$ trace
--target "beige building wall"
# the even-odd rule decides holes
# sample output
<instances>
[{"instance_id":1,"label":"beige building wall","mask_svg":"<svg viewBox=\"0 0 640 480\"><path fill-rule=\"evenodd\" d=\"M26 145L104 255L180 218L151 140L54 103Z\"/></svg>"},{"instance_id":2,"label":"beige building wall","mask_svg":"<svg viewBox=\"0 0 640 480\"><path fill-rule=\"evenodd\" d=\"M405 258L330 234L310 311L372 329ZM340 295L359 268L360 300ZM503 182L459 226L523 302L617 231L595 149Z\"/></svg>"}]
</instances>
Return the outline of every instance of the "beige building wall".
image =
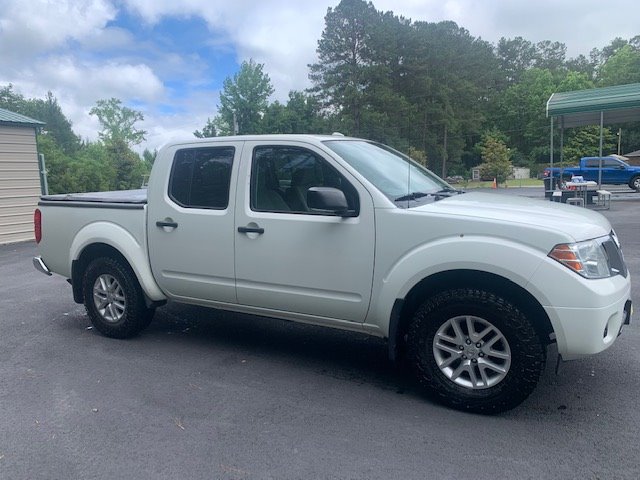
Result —
<instances>
[{"instance_id":1,"label":"beige building wall","mask_svg":"<svg viewBox=\"0 0 640 480\"><path fill-rule=\"evenodd\" d=\"M33 126L28 127L6 126L0 125L0 244L29 240L34 239L33 228L33 213L41 195L35 130Z\"/></svg>"}]
</instances>

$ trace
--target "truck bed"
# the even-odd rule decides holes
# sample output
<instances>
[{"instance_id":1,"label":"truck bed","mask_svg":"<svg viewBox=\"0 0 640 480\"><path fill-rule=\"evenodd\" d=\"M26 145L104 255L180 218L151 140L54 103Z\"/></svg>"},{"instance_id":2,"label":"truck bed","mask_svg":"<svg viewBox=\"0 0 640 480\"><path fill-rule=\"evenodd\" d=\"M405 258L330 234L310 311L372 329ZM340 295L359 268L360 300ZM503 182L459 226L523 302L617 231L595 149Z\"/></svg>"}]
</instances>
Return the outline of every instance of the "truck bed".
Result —
<instances>
[{"instance_id":1,"label":"truck bed","mask_svg":"<svg viewBox=\"0 0 640 480\"><path fill-rule=\"evenodd\" d=\"M131 206L137 206L134 208L142 208L147 202L147 189L137 189L135 190L77 193L52 195L41 196L40 204L48 205L67 206L73 206L79 203L92 204L96 207L109 205L114 206L120 205L124 208L131 208Z\"/></svg>"},{"instance_id":2,"label":"truck bed","mask_svg":"<svg viewBox=\"0 0 640 480\"><path fill-rule=\"evenodd\" d=\"M80 193L42 196L39 205L42 221L42 240L39 245L41 253L47 260L47 265L55 272L68 278L72 277L71 266L78 253L70 248L76 241L80 247L99 238L101 243L107 243L120 251L126 252L129 258L141 265L149 264L146 258L146 222L147 190L136 190ZM106 242L103 233L105 228L118 233L111 237L112 243Z\"/></svg>"}]
</instances>

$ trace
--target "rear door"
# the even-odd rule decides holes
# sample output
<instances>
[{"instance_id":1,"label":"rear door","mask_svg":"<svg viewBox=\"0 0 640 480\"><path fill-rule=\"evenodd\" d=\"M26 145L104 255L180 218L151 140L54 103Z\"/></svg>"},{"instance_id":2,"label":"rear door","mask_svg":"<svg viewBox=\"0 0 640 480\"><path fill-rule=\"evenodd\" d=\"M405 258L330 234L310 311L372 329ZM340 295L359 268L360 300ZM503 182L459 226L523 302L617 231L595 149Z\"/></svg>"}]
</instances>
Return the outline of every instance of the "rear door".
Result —
<instances>
[{"instance_id":1,"label":"rear door","mask_svg":"<svg viewBox=\"0 0 640 480\"><path fill-rule=\"evenodd\" d=\"M283 142L276 145L253 141L245 144L238 184L236 219L236 284L239 303L267 309L356 322L364 322L370 301L374 263L375 232L373 202L367 190L339 166L330 156L314 145L298 142ZM312 211L306 204L306 191L313 186L335 187L342 190L356 216L347 218Z\"/></svg>"},{"instance_id":2,"label":"rear door","mask_svg":"<svg viewBox=\"0 0 640 480\"><path fill-rule=\"evenodd\" d=\"M148 237L150 261L155 279L164 292L173 298L185 301L204 303L213 302L236 303L234 260L234 210L233 199L235 195L238 163L242 149L242 142L213 142L209 144L194 144L173 147L154 168L164 173L160 178L152 177L149 189L148 214Z\"/></svg>"}]
</instances>

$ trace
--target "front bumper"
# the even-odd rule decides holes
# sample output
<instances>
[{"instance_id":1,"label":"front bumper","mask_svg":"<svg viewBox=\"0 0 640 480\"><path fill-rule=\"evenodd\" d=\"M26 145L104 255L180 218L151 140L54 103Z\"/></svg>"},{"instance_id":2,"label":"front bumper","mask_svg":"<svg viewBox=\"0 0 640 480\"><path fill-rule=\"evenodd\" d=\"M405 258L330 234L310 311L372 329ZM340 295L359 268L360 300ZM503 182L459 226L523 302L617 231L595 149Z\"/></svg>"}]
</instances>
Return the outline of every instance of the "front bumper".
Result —
<instances>
[{"instance_id":1,"label":"front bumper","mask_svg":"<svg viewBox=\"0 0 640 480\"><path fill-rule=\"evenodd\" d=\"M52 273L46 265L42 259L41 256L35 256L37 257L33 257L32 261L35 268L35 269L44 274L50 276L52 275Z\"/></svg>"},{"instance_id":2,"label":"front bumper","mask_svg":"<svg viewBox=\"0 0 640 480\"><path fill-rule=\"evenodd\" d=\"M610 347L621 333L624 325L629 325L633 309L631 300L625 296L613 304L603 308L554 308L550 307L544 308L550 317L554 317L558 320L554 323L558 350L564 360L571 360L598 353Z\"/></svg>"},{"instance_id":3,"label":"front bumper","mask_svg":"<svg viewBox=\"0 0 640 480\"><path fill-rule=\"evenodd\" d=\"M628 272L601 279L587 279L577 274L554 260L542 262L530 281L528 286L540 302L547 314L554 332L558 350L563 359L569 360L599 353L613 345L623 326L631 321L631 278Z\"/></svg>"}]
</instances>

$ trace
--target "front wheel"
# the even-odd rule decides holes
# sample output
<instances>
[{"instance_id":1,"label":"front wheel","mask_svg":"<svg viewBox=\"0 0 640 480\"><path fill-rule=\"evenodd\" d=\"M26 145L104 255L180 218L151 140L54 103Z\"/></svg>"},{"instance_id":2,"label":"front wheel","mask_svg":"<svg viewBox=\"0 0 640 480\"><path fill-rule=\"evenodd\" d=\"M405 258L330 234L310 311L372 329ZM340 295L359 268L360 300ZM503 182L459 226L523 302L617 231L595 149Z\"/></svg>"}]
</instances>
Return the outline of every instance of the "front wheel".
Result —
<instances>
[{"instance_id":1,"label":"front wheel","mask_svg":"<svg viewBox=\"0 0 640 480\"><path fill-rule=\"evenodd\" d=\"M457 409L481 413L496 413L512 409L526 399L535 388L544 369L545 361L545 347L527 316L507 299L490 292L478 289L464 288L442 292L425 301L417 310L407 332L407 354L418 380L436 400Z\"/></svg>"},{"instance_id":2,"label":"front wheel","mask_svg":"<svg viewBox=\"0 0 640 480\"><path fill-rule=\"evenodd\" d=\"M83 290L85 307L94 327L105 336L115 338L128 338L136 335L146 328L150 323L155 309L147 308L141 288L135 276L128 266L113 258L104 257L93 260L86 269L83 278Z\"/></svg>"},{"instance_id":3,"label":"front wheel","mask_svg":"<svg viewBox=\"0 0 640 480\"><path fill-rule=\"evenodd\" d=\"M629 183L629 187L637 191L640 191L640 175L636 175L631 179Z\"/></svg>"}]
</instances>

